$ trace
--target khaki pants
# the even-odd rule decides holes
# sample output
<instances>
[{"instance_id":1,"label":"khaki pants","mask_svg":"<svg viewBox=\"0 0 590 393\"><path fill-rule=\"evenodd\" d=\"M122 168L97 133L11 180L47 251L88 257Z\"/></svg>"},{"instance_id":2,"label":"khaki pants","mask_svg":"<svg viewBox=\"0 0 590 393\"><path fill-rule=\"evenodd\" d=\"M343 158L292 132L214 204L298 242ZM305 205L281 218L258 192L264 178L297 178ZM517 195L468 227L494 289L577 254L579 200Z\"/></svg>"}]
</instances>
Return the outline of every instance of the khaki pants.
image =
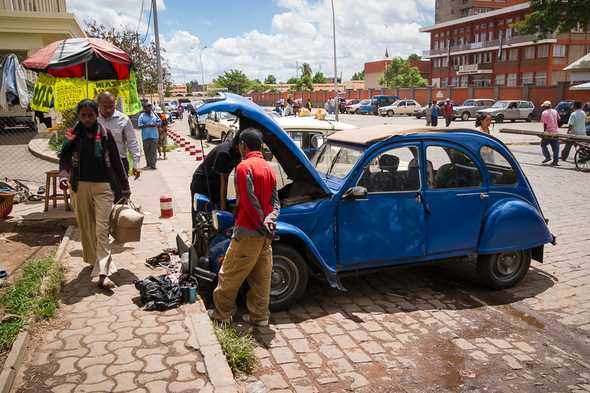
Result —
<instances>
[{"instance_id":1,"label":"khaki pants","mask_svg":"<svg viewBox=\"0 0 590 393\"><path fill-rule=\"evenodd\" d=\"M109 183L96 183L79 181L77 192L72 192L72 201L81 235L83 258L85 262L94 266L90 277L95 277L99 275L104 275L108 276L116 272L117 268L112 261L109 240L109 219L114 197Z\"/></svg>"},{"instance_id":2,"label":"khaki pants","mask_svg":"<svg viewBox=\"0 0 590 393\"><path fill-rule=\"evenodd\" d=\"M269 302L272 266L272 255L271 240L262 236L254 237L243 237L238 240L234 238L231 242L218 276L218 284L213 294L213 298L216 309L215 317L222 320L229 319L235 311L235 302L239 289L247 278L250 287L247 297L247 305L252 321L261 321L269 318Z\"/></svg>"}]
</instances>

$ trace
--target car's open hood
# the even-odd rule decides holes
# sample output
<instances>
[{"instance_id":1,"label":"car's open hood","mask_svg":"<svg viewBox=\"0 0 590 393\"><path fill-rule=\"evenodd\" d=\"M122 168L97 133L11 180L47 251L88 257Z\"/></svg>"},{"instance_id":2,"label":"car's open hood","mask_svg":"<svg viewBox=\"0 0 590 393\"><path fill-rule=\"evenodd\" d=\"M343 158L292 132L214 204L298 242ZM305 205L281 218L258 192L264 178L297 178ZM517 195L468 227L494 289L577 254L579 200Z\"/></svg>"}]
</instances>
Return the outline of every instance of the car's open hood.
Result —
<instances>
[{"instance_id":1,"label":"car's open hood","mask_svg":"<svg viewBox=\"0 0 590 393\"><path fill-rule=\"evenodd\" d=\"M270 115L265 112L261 107L241 96L229 93L225 93L211 99L197 109L198 116L212 112L227 112L240 117L240 128L243 129L251 126L260 128L263 133L264 141L283 168L290 179L307 183L314 184L326 194L330 194L331 192L302 150L292 140Z\"/></svg>"}]
</instances>

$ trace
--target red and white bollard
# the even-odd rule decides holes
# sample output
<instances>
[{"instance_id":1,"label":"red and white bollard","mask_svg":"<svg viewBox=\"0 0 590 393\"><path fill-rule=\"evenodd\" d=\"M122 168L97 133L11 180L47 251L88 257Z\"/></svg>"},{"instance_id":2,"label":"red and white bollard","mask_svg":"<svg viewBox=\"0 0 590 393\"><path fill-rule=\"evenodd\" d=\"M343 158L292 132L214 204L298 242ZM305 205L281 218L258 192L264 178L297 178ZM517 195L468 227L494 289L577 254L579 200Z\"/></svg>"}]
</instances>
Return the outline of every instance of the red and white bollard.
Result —
<instances>
[{"instance_id":1,"label":"red and white bollard","mask_svg":"<svg viewBox=\"0 0 590 393\"><path fill-rule=\"evenodd\" d=\"M160 217L163 218L169 218L173 217L173 203L172 196L166 195L160 197L160 205L161 213Z\"/></svg>"}]
</instances>

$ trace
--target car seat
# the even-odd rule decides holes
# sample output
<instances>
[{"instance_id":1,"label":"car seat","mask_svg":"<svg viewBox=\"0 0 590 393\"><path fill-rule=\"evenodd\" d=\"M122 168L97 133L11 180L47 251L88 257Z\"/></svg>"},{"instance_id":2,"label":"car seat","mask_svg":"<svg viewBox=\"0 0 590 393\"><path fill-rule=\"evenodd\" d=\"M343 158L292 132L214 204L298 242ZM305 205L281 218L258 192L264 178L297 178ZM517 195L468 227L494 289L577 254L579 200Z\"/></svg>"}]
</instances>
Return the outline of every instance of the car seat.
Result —
<instances>
[{"instance_id":1,"label":"car seat","mask_svg":"<svg viewBox=\"0 0 590 393\"><path fill-rule=\"evenodd\" d=\"M400 183L398 178L396 175L399 164L399 159L396 155L384 154L379 157L378 161L380 172L373 174L371 182L372 189L376 191L395 191L400 189Z\"/></svg>"}]
</instances>

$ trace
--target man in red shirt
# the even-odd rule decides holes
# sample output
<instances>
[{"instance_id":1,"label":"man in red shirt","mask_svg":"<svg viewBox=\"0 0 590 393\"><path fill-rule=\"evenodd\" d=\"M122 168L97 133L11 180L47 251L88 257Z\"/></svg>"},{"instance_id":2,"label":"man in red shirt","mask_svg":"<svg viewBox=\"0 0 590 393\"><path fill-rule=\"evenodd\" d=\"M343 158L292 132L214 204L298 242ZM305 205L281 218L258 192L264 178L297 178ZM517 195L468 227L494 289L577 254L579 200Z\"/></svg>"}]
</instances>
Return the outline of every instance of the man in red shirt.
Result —
<instances>
[{"instance_id":1,"label":"man in red shirt","mask_svg":"<svg viewBox=\"0 0 590 393\"><path fill-rule=\"evenodd\" d=\"M235 310L235 299L242 284L247 278L250 287L247 297L247 307L250 314L244 315L244 320L258 326L268 326L272 262L272 250L271 245L280 208L275 176L269 163L265 161L261 152L262 144L262 133L254 128L248 128L239 133L239 150L243 159L235 171L235 186L237 198L236 209L236 218L233 235L218 276L218 284L213 294L215 309L209 311L209 315L212 319L228 323Z\"/></svg>"},{"instance_id":2,"label":"man in red shirt","mask_svg":"<svg viewBox=\"0 0 590 393\"><path fill-rule=\"evenodd\" d=\"M449 98L447 98L445 104L443 108L443 114L446 121L446 127L449 127L453 119L454 110L453 105Z\"/></svg>"}]
</instances>

